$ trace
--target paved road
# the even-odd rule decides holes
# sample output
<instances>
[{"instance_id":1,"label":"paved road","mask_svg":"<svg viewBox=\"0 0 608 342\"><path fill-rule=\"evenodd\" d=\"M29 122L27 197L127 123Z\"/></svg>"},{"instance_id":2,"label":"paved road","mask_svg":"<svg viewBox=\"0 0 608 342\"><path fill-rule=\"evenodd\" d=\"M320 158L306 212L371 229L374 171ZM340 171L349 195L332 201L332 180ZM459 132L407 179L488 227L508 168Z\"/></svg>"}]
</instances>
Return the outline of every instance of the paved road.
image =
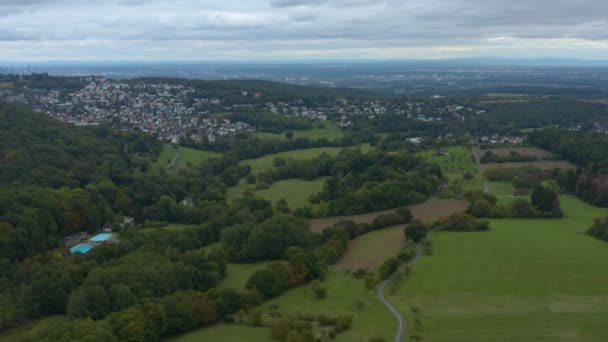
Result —
<instances>
[{"instance_id":1,"label":"paved road","mask_svg":"<svg viewBox=\"0 0 608 342\"><path fill-rule=\"evenodd\" d=\"M401 313L385 298L384 291L387 286L393 279L396 274L396 272L387 279L381 283L378 289L378 297L383 304L391 311L398 321L398 331L395 337L394 342L401 342L406 333L407 325L405 319ZM416 252L414 258L404 266L409 266L415 264L419 260L422 255L422 247L420 242L416 247Z\"/></svg>"}]
</instances>

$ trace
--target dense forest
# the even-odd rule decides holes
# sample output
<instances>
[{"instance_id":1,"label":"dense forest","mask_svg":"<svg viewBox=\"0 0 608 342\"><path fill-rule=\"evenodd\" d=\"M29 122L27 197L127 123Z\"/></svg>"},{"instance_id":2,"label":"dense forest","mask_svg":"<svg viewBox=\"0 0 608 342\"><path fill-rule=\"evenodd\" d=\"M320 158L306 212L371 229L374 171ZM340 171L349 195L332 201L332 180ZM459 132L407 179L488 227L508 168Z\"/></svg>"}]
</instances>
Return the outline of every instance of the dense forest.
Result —
<instances>
[{"instance_id":1,"label":"dense forest","mask_svg":"<svg viewBox=\"0 0 608 342\"><path fill-rule=\"evenodd\" d=\"M33 319L62 314L74 319L73 323L34 330L22 339L34 341L48 335L56 339L72 339L82 335L93 340L153 341L225 320L242 319L246 322L259 322L258 304L294 286L323 277L328 264L335 263L345 251L347 241L364 232L410 221L413 215L406 209L380 216L372 224L358 227L346 222L320 233L311 233L308 221L301 217L354 213L397 207L421 201L436 191L443 179L440 168L410 154L375 151L364 153L357 149L347 149L335 157L325 155L310 161L286 161L271 172L256 175L260 182L270 183L278 179L331 177L315 200L323 210L313 213L306 209L293 213L264 199L249 194L228 204L225 197L226 189L252 173L249 166L237 163L245 157L263 155L276 151L253 137L239 137L243 147L171 175L164 171L152 171L150 166L163 147L154 137L141 132L116 132L106 127L77 127L51 120L20 105L1 104L2 131L0 210L0 330L6 330ZM64 237L81 232L98 233L102 226L111 227L119 242L99 245L87 254L71 254L63 242ZM245 290L217 287L225 276L227 261L274 261L252 275ZM333 144L350 146L356 142L352 137L332 143L323 140L287 140L285 149ZM350 326L352 317L316 317L337 334ZM153 222L190 224L182 230L149 229ZM292 335L312 336L312 331L298 329ZM223 248L209 250L204 247L218 242ZM231 150L237 139L224 148ZM184 204L187 197L194 205Z\"/></svg>"},{"instance_id":2,"label":"dense forest","mask_svg":"<svg viewBox=\"0 0 608 342\"><path fill-rule=\"evenodd\" d=\"M561 187L565 189L576 193L579 197L588 202L600 206L608 206L608 151L604 148L608 143L608 135L556 129L546 129L531 133L528 138L530 142L555 153L561 157L578 165L580 169L576 171L570 171L557 177Z\"/></svg>"}]
</instances>

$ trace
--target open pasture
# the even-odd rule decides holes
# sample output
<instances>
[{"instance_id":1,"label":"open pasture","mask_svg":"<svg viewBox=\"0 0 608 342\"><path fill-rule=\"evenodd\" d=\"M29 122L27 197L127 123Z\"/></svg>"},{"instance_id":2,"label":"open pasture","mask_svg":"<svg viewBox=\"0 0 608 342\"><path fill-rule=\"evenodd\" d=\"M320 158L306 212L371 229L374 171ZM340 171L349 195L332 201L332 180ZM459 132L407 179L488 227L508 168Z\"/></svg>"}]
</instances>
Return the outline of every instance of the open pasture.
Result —
<instances>
[{"instance_id":1,"label":"open pasture","mask_svg":"<svg viewBox=\"0 0 608 342\"><path fill-rule=\"evenodd\" d=\"M344 134L340 127L336 123L330 122L324 122L321 124L315 124L315 128L308 130L292 130L294 139L299 138L307 138L312 140L324 138L330 140L334 140L343 138ZM281 133L257 132L254 133L255 136L264 139L274 139L287 140L286 131Z\"/></svg>"},{"instance_id":2,"label":"open pasture","mask_svg":"<svg viewBox=\"0 0 608 342\"><path fill-rule=\"evenodd\" d=\"M422 313L418 317L424 328L421 334L426 341L605 341L608 337L605 321L608 317L608 295L605 290L608 283L608 275L602 260L608 259L608 244L584 234L594 218L608 214L608 210L593 207L571 196L562 196L561 201L566 216L561 219L531 220L504 219L491 221L491 231L476 233L439 233L433 236L433 256L424 257L414 266L412 275L400 281L398 294L389 296L409 322L413 321L411 307L418 307Z\"/></svg>"}]
</instances>

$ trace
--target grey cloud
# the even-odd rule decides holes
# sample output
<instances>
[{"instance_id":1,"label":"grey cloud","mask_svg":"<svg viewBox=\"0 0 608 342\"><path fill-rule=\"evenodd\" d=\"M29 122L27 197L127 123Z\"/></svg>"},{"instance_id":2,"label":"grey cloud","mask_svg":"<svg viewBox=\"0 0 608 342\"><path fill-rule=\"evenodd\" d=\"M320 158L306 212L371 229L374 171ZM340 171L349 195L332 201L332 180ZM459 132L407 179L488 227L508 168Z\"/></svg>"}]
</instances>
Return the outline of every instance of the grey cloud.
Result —
<instances>
[{"instance_id":1,"label":"grey cloud","mask_svg":"<svg viewBox=\"0 0 608 342\"><path fill-rule=\"evenodd\" d=\"M191 46L222 46L217 50L229 55L250 54L272 55L276 53L320 51L374 49L374 54L382 49L443 48L482 49L497 45L504 50L510 49L515 55L527 40L545 40L548 46L552 40L571 39L595 43L596 48L608 50L608 0L526 0L407 0L253 0L233 2L214 0L4 0L0 4L0 49L18 46L25 51L29 45L33 51L40 46L65 45L67 57L82 52L78 45L93 44L88 54L110 54L102 48L112 49L129 44L136 51L154 51L154 54L172 53L172 47L189 41ZM203 58L209 50L200 47L199 53Z\"/></svg>"}]
</instances>

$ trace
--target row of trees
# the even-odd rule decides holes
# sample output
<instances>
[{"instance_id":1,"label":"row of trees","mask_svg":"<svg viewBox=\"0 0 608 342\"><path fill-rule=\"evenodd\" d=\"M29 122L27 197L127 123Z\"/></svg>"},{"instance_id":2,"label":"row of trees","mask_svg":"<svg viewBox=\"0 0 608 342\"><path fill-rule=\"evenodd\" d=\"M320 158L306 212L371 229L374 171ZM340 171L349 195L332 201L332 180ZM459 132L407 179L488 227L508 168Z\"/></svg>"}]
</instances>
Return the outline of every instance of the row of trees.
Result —
<instances>
[{"instance_id":1,"label":"row of trees","mask_svg":"<svg viewBox=\"0 0 608 342\"><path fill-rule=\"evenodd\" d=\"M601 134L554 129L543 129L530 134L528 140L538 146L554 152L562 158L570 161L579 166L579 170L566 172L559 175L558 181L563 188L576 193L583 200L596 206L608 206L608 160L608 151L597 146L605 146L608 142L608 136Z\"/></svg>"},{"instance_id":2,"label":"row of trees","mask_svg":"<svg viewBox=\"0 0 608 342\"><path fill-rule=\"evenodd\" d=\"M561 209L558 193L553 189L539 185L534 188L531 195L530 200L522 199L518 199L507 205L500 205L496 197L490 194L484 193L480 191L474 191L468 192L465 196L470 202L467 212L478 218L504 218L506 217L527 218L560 217L564 215Z\"/></svg>"}]
</instances>

